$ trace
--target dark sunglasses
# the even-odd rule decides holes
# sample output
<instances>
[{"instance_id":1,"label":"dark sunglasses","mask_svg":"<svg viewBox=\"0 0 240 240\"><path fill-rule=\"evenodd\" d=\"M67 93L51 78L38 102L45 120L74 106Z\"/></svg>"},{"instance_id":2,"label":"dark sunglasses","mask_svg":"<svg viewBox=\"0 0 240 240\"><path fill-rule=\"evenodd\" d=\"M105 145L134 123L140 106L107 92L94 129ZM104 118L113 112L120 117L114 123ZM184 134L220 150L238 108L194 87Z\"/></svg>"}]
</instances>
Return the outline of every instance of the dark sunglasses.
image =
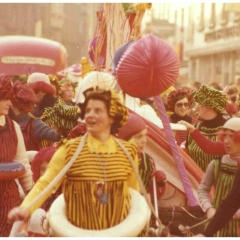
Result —
<instances>
[{"instance_id":1,"label":"dark sunglasses","mask_svg":"<svg viewBox=\"0 0 240 240\"><path fill-rule=\"evenodd\" d=\"M189 107L189 103L177 103L176 106L178 108L182 108L183 106L187 108Z\"/></svg>"}]
</instances>

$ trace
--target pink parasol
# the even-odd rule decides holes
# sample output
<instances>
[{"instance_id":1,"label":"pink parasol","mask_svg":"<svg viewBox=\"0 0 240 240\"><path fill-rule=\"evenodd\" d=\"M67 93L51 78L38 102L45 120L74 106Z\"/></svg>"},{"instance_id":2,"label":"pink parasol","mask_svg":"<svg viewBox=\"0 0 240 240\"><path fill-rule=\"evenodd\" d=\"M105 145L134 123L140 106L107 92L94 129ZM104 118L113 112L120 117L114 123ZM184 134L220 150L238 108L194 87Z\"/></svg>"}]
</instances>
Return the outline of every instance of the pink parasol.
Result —
<instances>
[{"instance_id":1,"label":"pink parasol","mask_svg":"<svg viewBox=\"0 0 240 240\"><path fill-rule=\"evenodd\" d=\"M59 77L67 77L67 74L70 73L75 76L78 77L78 76L82 76L82 68L81 64L74 64L70 66L65 69L62 69L64 70L58 72L57 75Z\"/></svg>"}]
</instances>

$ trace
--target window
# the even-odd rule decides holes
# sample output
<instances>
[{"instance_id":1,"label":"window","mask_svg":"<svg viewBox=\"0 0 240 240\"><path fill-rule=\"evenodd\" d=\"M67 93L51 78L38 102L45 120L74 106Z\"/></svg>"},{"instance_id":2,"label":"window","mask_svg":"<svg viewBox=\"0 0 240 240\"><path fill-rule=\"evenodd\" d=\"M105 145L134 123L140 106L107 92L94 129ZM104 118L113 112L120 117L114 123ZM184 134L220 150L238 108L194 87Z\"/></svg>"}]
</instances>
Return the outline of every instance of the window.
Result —
<instances>
[{"instance_id":1,"label":"window","mask_svg":"<svg viewBox=\"0 0 240 240\"><path fill-rule=\"evenodd\" d=\"M216 10L215 12L216 8L215 10L216 5L215 7L216 4L215 3L211 3L211 12L210 21L208 26L211 30L212 29L215 27L216 23Z\"/></svg>"},{"instance_id":2,"label":"window","mask_svg":"<svg viewBox=\"0 0 240 240\"><path fill-rule=\"evenodd\" d=\"M222 25L226 25L228 21L228 16L229 18L228 12L226 10L226 3L223 3L222 6L221 19L220 24Z\"/></svg>"},{"instance_id":3,"label":"window","mask_svg":"<svg viewBox=\"0 0 240 240\"><path fill-rule=\"evenodd\" d=\"M38 20L35 24L35 37L42 37L42 20Z\"/></svg>"},{"instance_id":4,"label":"window","mask_svg":"<svg viewBox=\"0 0 240 240\"><path fill-rule=\"evenodd\" d=\"M51 13L50 26L57 29L61 29L63 27L65 15L64 14L64 7L63 3L51 3Z\"/></svg>"},{"instance_id":5,"label":"window","mask_svg":"<svg viewBox=\"0 0 240 240\"><path fill-rule=\"evenodd\" d=\"M201 2L200 13L200 17L198 27L198 31L200 32L204 30L204 5L206 4L202 3Z\"/></svg>"},{"instance_id":6,"label":"window","mask_svg":"<svg viewBox=\"0 0 240 240\"><path fill-rule=\"evenodd\" d=\"M51 13L63 13L64 12L63 7L63 3L51 3Z\"/></svg>"}]
</instances>

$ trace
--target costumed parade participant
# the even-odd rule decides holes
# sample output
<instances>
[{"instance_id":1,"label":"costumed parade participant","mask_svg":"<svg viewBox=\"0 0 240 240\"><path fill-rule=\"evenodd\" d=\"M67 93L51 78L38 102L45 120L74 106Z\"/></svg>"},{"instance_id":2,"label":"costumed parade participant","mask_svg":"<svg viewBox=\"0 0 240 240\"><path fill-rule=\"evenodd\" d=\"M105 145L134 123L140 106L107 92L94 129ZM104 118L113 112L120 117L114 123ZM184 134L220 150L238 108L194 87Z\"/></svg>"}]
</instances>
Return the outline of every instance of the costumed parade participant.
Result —
<instances>
[{"instance_id":1,"label":"costumed parade participant","mask_svg":"<svg viewBox=\"0 0 240 240\"><path fill-rule=\"evenodd\" d=\"M210 221L208 225L202 234L195 235L199 237L205 237L203 236L209 237L213 237L213 236L216 232L224 227L231 219L236 212L240 207L240 187L239 189L240 181L240 169L238 169L236 173L235 177L231 191L225 199L223 199L221 203L217 209L213 217Z\"/></svg>"},{"instance_id":2,"label":"costumed parade participant","mask_svg":"<svg viewBox=\"0 0 240 240\"><path fill-rule=\"evenodd\" d=\"M56 94L55 88L52 86L48 76L46 74L42 73L34 72L36 73L33 73L28 77L27 84L33 89L35 94L37 98L37 102L32 113L35 117L41 117L45 108L49 107L53 107L57 99L53 96Z\"/></svg>"},{"instance_id":3,"label":"costumed parade participant","mask_svg":"<svg viewBox=\"0 0 240 240\"><path fill-rule=\"evenodd\" d=\"M210 140L202 134L199 130L195 128L195 126L183 120L182 120L177 123L184 125L185 127L186 125L187 130L191 136L192 138L203 151L208 154L216 154L221 155L226 154L224 143L220 141L215 142Z\"/></svg>"},{"instance_id":4,"label":"costumed parade participant","mask_svg":"<svg viewBox=\"0 0 240 240\"><path fill-rule=\"evenodd\" d=\"M33 180L34 184L38 181L41 176L43 176L46 171L47 167L51 160L55 152L55 147L46 147L48 148L43 148L38 151L31 163L31 168L33 175ZM41 208L47 211L49 210L51 205L56 198L60 195L62 191L61 186L54 192L52 192L51 196L42 204Z\"/></svg>"},{"instance_id":5,"label":"costumed parade participant","mask_svg":"<svg viewBox=\"0 0 240 240\"><path fill-rule=\"evenodd\" d=\"M48 77L50 81L51 86L54 88L55 92L54 96L53 94L54 100L52 97L53 105L54 105L57 98L59 98L62 93L61 88L58 77L53 74L49 74ZM41 144L43 148L52 146L54 144L50 141L44 140L41 142ZM41 121L42 119L44 123L45 122L48 126L51 126L51 124L49 120L44 117L44 112L41 117ZM51 105L52 107L52 104Z\"/></svg>"},{"instance_id":6,"label":"costumed parade participant","mask_svg":"<svg viewBox=\"0 0 240 240\"><path fill-rule=\"evenodd\" d=\"M11 230L12 225L7 223L7 215L10 210L20 204L20 196L17 184L14 179L17 178L26 195L32 186L32 173L27 156L23 137L19 125L8 117L8 111L11 105L10 99L13 93L12 84L8 76L0 76L0 169L1 167L0 176L0 237L8 237ZM10 171L14 171L14 164L21 169L25 169L25 173L19 176L15 175L12 179L11 176L13 174L17 174L17 172L12 172ZM8 172L5 172L4 166L7 168ZM20 170L15 168L15 171L19 171ZM11 169L11 162L13 167Z\"/></svg>"},{"instance_id":7,"label":"costumed parade participant","mask_svg":"<svg viewBox=\"0 0 240 240\"><path fill-rule=\"evenodd\" d=\"M209 139L213 141L217 141L217 134L216 136L217 131L221 129L226 120L223 116L226 112L224 108L226 107L227 101L226 96L219 91L209 87L205 85L202 85L198 92L193 93L193 97L198 104L197 108L198 114L198 119L202 121L196 124L195 127L197 129L205 136ZM188 134L185 146L189 154L194 161L200 166L203 171L205 171L208 165L212 159L219 159L222 155L212 154L208 154L203 151L193 139L189 133Z\"/></svg>"},{"instance_id":8,"label":"costumed parade participant","mask_svg":"<svg viewBox=\"0 0 240 240\"><path fill-rule=\"evenodd\" d=\"M13 94L11 98L12 108L16 116L17 123L20 125L23 135L26 148L27 151L34 150L38 151L42 146L41 141L45 140L49 141L53 143L59 141L61 137L61 135L54 131L54 129L50 127L46 124L40 119L36 118L29 113L33 110L33 106L37 100L35 95L32 89L28 85L21 81L17 81L13 86Z\"/></svg>"},{"instance_id":9,"label":"costumed parade participant","mask_svg":"<svg viewBox=\"0 0 240 240\"><path fill-rule=\"evenodd\" d=\"M231 118L224 124L223 129L221 133L219 133L221 139L224 143L225 149L227 154L222 157L220 161L218 160L212 160L208 166L206 172L198 190L199 200L201 205L203 209L207 214L208 219L212 218L216 210L221 203L222 200L227 196L231 189L234 181L235 175L239 167L240 149L240 118ZM225 237L238 237L238 220L240 216L240 209L226 226L222 228L216 236ZM209 197L209 193L212 187L214 186L214 195L212 203Z\"/></svg>"},{"instance_id":10,"label":"costumed parade participant","mask_svg":"<svg viewBox=\"0 0 240 240\"><path fill-rule=\"evenodd\" d=\"M171 123L176 123L181 120L184 120L192 124L199 122L196 118L191 117L187 114L190 107L191 107L193 100L191 95L189 91L183 88L179 88L179 89L172 91L168 96L167 101L168 105L168 109L174 113L170 115L169 119ZM175 135L176 140L178 145L180 146L186 139L187 135L187 131L177 131Z\"/></svg>"},{"instance_id":11,"label":"costumed parade participant","mask_svg":"<svg viewBox=\"0 0 240 240\"><path fill-rule=\"evenodd\" d=\"M55 93L54 97L56 98L60 97L60 96L62 93L61 86L59 82L59 80L57 76L53 74L49 74L48 77L50 81L51 86L55 89Z\"/></svg>"},{"instance_id":12,"label":"costumed parade participant","mask_svg":"<svg viewBox=\"0 0 240 240\"><path fill-rule=\"evenodd\" d=\"M13 225L12 230L9 237L14 237L18 236L22 233L29 237L35 237L39 236L41 237L45 237L49 236L49 226L47 218L46 219L47 214L46 212L50 209L51 205L56 198L62 193L61 185L56 191L52 193L50 197L43 203L41 207L34 211L33 215L28 219L24 222L25 221L16 221ZM46 147L48 148L43 148L38 151L33 159L31 163L31 167L33 175L33 182L36 183L41 176L43 176L51 159L55 152L55 147Z\"/></svg>"},{"instance_id":13,"label":"costumed parade participant","mask_svg":"<svg viewBox=\"0 0 240 240\"><path fill-rule=\"evenodd\" d=\"M70 223L80 228L91 230L100 230L109 228L120 223L128 216L131 205L129 187L139 191L139 186L134 172L129 160L112 135L116 133L119 127L123 126L126 122L128 118L128 112L126 107L122 105L119 97L114 91L97 89L90 89L84 92L85 102L80 106L81 110L81 117L84 118L86 123L87 133L84 137L75 138L65 142L58 148L47 168L46 172L37 182L24 200L20 207L15 208L10 211L8 217L10 221L28 218L35 209L42 205L46 198L50 196L51 191L28 208L29 204L33 201L64 167L69 161L81 142L82 147L74 162L65 175L65 180L63 186L63 192L66 204L66 214ZM134 160L134 164L138 169L137 148L135 144L119 140L127 150ZM62 177L53 188L55 190L61 185Z\"/></svg>"},{"instance_id":14,"label":"costumed parade participant","mask_svg":"<svg viewBox=\"0 0 240 240\"><path fill-rule=\"evenodd\" d=\"M185 127L186 125L187 130L191 136L192 138L205 153L210 154L226 154L224 143L220 141L215 142L210 140L203 135L199 130L195 128L195 126L183 120L182 120L177 123L184 125ZM230 89L232 88L227 88L227 93L229 89L232 90ZM233 94L234 100L236 95L234 95ZM239 104L239 102L235 104ZM226 110L226 107L225 108Z\"/></svg>"},{"instance_id":15,"label":"costumed parade participant","mask_svg":"<svg viewBox=\"0 0 240 240\"><path fill-rule=\"evenodd\" d=\"M176 90L175 87L172 86L170 87L162 93L160 94L160 98L161 97L164 104L167 115L171 116L169 115L173 114L173 110L171 109L169 109L168 100L168 96L171 92Z\"/></svg>"},{"instance_id":16,"label":"costumed parade participant","mask_svg":"<svg viewBox=\"0 0 240 240\"><path fill-rule=\"evenodd\" d=\"M238 111L238 99L239 89L237 85L233 84L232 85L228 85L225 90L228 102L228 103L225 108L229 116L231 117L235 116Z\"/></svg>"},{"instance_id":17,"label":"costumed parade participant","mask_svg":"<svg viewBox=\"0 0 240 240\"><path fill-rule=\"evenodd\" d=\"M74 83L67 79L64 79L64 78L60 81L61 91L62 92L60 96L63 99L67 105L73 106L75 105L73 101L73 100L75 96L75 87Z\"/></svg>"},{"instance_id":18,"label":"costumed parade participant","mask_svg":"<svg viewBox=\"0 0 240 240\"><path fill-rule=\"evenodd\" d=\"M136 143L138 147L139 174L143 182L145 188L150 195L152 203L158 199L165 193L166 187L167 175L162 171L156 169L155 163L151 156L144 151L147 141L147 127L145 123L141 117L133 112L129 114L129 118L127 122L124 126L119 129L118 133L118 137L122 139L127 141ZM152 221L150 221L150 225L155 228L156 227L153 215L152 217ZM156 194L156 199L154 199L154 190ZM154 185L157 187L154 189ZM156 201L156 207L158 204ZM152 182L155 181L155 183ZM142 235L143 237L143 232Z\"/></svg>"},{"instance_id":19,"label":"costumed parade participant","mask_svg":"<svg viewBox=\"0 0 240 240\"><path fill-rule=\"evenodd\" d=\"M127 122L124 126L119 129L118 133L118 137L122 139L127 141L136 143L138 147L139 170L139 173L145 187L151 195L152 201L154 197L153 190L153 177L155 176L157 188L157 198L161 197L164 193L165 189L165 183L167 179L166 174L160 170L156 170L156 168L154 160L147 153L143 152L147 142L147 127L145 123L141 117L134 113L130 113L129 118Z\"/></svg>"},{"instance_id":20,"label":"costumed parade participant","mask_svg":"<svg viewBox=\"0 0 240 240\"><path fill-rule=\"evenodd\" d=\"M49 108L45 109L41 118L42 120L46 122L52 127L56 130L56 132L66 138L69 132L72 128L76 127L78 123L78 119L80 115L80 108L77 106L71 106L67 105L63 99L59 98L58 99L54 106Z\"/></svg>"},{"instance_id":21,"label":"costumed parade participant","mask_svg":"<svg viewBox=\"0 0 240 240\"><path fill-rule=\"evenodd\" d=\"M50 81L51 86L54 88L55 92L54 96L52 96L56 99L52 99L54 105L57 98L59 98L62 93L61 88L58 77L53 74L49 74L48 77ZM41 142L41 144L43 148L52 146L54 144L50 141L44 140ZM45 122L48 126L51 126L51 122L44 116L44 112L41 117L41 121L42 119L44 123ZM51 105L52 107L52 104Z\"/></svg>"}]
</instances>

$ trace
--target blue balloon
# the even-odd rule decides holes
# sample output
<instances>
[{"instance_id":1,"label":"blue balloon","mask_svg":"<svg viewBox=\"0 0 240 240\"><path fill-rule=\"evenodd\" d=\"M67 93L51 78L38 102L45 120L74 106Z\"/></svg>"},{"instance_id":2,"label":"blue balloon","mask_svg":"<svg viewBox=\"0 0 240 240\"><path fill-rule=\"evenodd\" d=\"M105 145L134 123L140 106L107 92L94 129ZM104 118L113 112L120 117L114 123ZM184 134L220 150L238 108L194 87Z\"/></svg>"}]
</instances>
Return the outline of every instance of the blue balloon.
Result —
<instances>
[{"instance_id":1,"label":"blue balloon","mask_svg":"<svg viewBox=\"0 0 240 240\"><path fill-rule=\"evenodd\" d=\"M128 48L134 44L135 42L136 41L132 40L130 41L126 43L125 43L118 48L115 53L112 61L113 72L116 73L116 69L119 62L122 56Z\"/></svg>"}]
</instances>

